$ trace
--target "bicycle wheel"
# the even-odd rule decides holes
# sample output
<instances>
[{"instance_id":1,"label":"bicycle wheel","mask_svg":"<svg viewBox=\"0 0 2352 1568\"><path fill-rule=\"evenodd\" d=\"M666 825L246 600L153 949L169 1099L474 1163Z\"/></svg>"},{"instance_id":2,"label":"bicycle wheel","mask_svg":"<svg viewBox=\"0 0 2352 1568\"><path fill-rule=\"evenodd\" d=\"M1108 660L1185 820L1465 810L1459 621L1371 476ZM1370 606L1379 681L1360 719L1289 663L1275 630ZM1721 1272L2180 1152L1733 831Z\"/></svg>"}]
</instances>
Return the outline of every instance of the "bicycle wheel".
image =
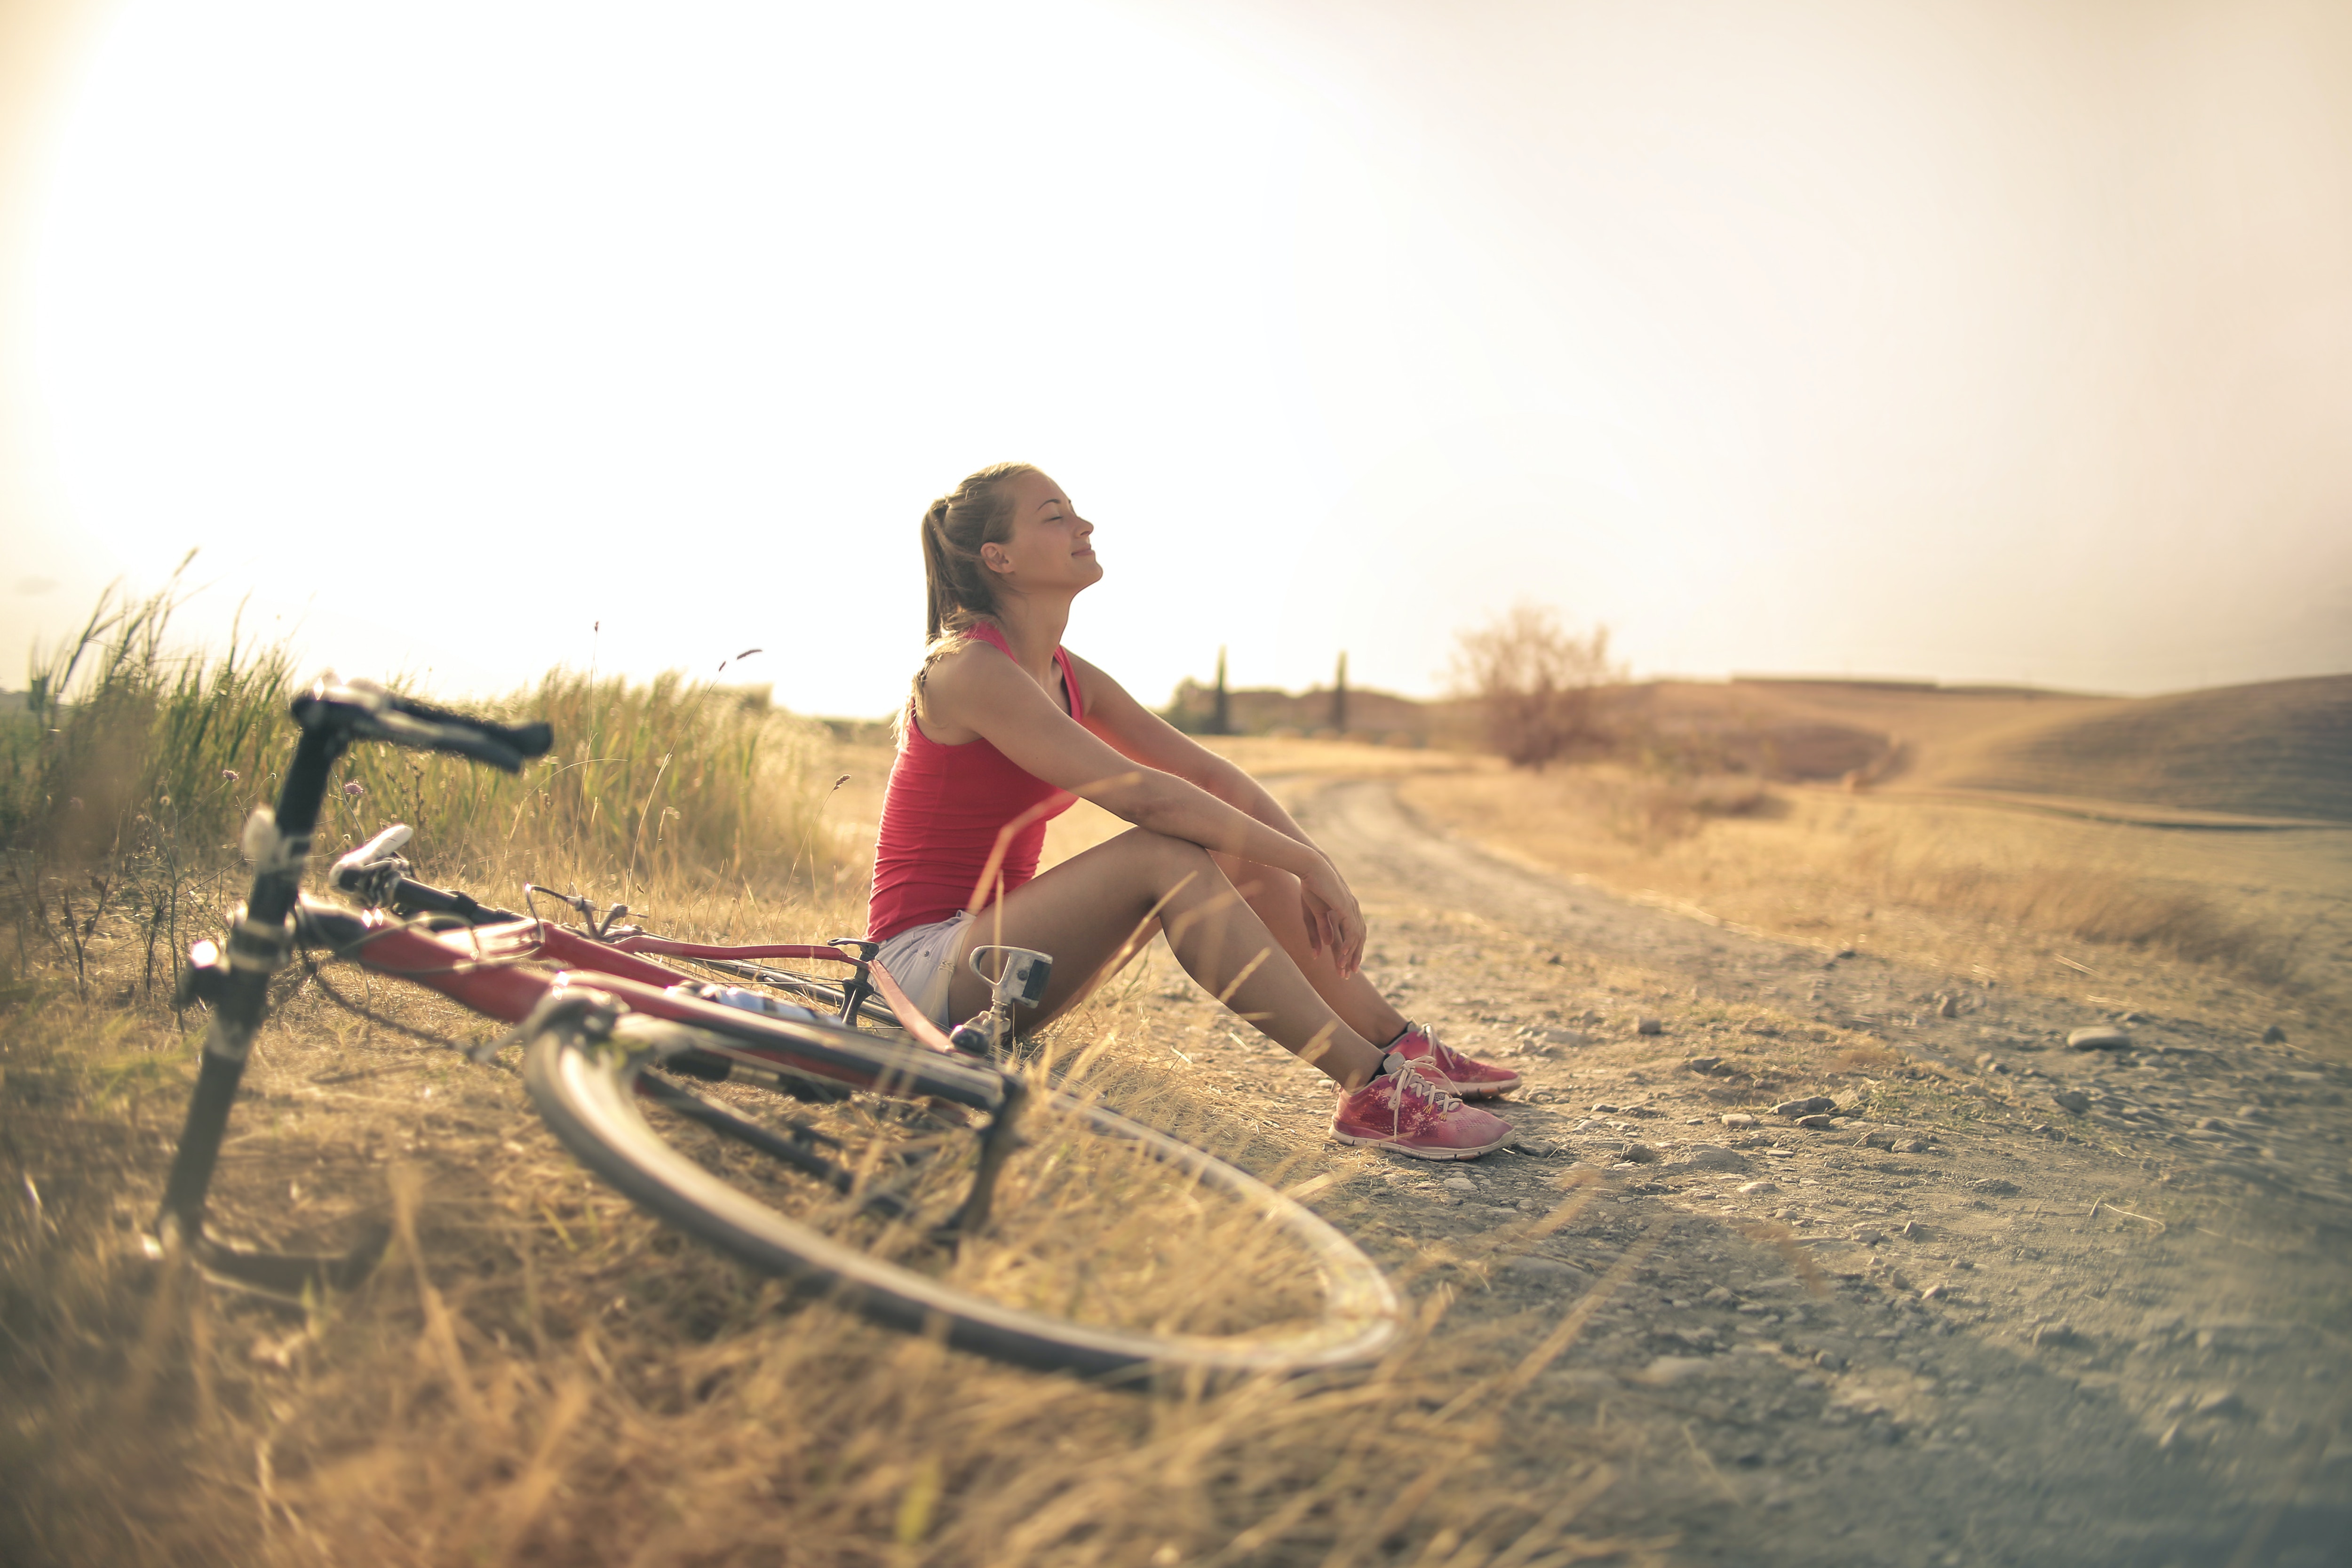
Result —
<instances>
[{"instance_id":1,"label":"bicycle wheel","mask_svg":"<svg viewBox=\"0 0 2352 1568\"><path fill-rule=\"evenodd\" d=\"M867 1051L891 1094L855 1093L781 1125L754 1114L743 1088L685 1089L646 1069L677 1058L743 1059L747 1046L793 1076L770 1031L758 1043L626 1014L593 1043L577 1017L545 1026L528 1044L525 1082L544 1120L572 1152L645 1210L761 1271L826 1292L871 1319L908 1332L943 1331L948 1344L1016 1364L1118 1379L1186 1369L1221 1374L1339 1369L1376 1359L1399 1334L1399 1301L1379 1268L1318 1215L1217 1157L1059 1089L1018 1087L1014 1137L994 1137L973 1080L1015 1083L954 1060L835 1028L824 1030L828 1053Z\"/></svg>"}]
</instances>

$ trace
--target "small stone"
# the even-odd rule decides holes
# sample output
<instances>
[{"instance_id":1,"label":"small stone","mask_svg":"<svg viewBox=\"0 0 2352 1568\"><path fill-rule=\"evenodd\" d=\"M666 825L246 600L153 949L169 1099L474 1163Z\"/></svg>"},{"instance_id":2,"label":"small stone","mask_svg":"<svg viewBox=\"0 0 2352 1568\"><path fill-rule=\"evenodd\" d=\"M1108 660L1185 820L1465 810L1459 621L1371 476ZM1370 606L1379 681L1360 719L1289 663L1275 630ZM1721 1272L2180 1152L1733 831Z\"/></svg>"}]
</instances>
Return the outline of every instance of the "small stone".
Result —
<instances>
[{"instance_id":1,"label":"small stone","mask_svg":"<svg viewBox=\"0 0 2352 1568\"><path fill-rule=\"evenodd\" d=\"M1772 1108L1774 1114L1788 1117L1800 1117L1811 1114L1827 1112L1834 1109L1834 1100L1822 1095L1780 1102Z\"/></svg>"},{"instance_id":2,"label":"small stone","mask_svg":"<svg viewBox=\"0 0 2352 1568\"><path fill-rule=\"evenodd\" d=\"M1748 1169L1748 1160L1736 1152L1717 1145L1698 1145L1684 1150L1667 1168L1676 1171L1707 1171L1719 1172L1740 1171Z\"/></svg>"},{"instance_id":3,"label":"small stone","mask_svg":"<svg viewBox=\"0 0 2352 1568\"><path fill-rule=\"evenodd\" d=\"M1687 1069L1698 1073L1709 1073L1720 1066L1722 1058L1718 1057L1696 1057L1690 1059L1685 1064Z\"/></svg>"},{"instance_id":4,"label":"small stone","mask_svg":"<svg viewBox=\"0 0 2352 1568\"><path fill-rule=\"evenodd\" d=\"M1927 1234L1926 1229L1916 1221L1906 1221L1898 1234L1907 1240L1921 1240Z\"/></svg>"},{"instance_id":5,"label":"small stone","mask_svg":"<svg viewBox=\"0 0 2352 1568\"><path fill-rule=\"evenodd\" d=\"M1654 1147L1636 1142L1626 1143L1620 1157L1623 1162L1640 1164L1654 1163L1660 1159L1660 1152Z\"/></svg>"},{"instance_id":6,"label":"small stone","mask_svg":"<svg viewBox=\"0 0 2352 1568\"><path fill-rule=\"evenodd\" d=\"M1509 1279L1533 1284L1559 1286L1579 1281L1584 1278L1583 1271L1564 1261L1532 1256L1508 1258L1502 1265L1500 1272Z\"/></svg>"},{"instance_id":7,"label":"small stone","mask_svg":"<svg viewBox=\"0 0 2352 1568\"><path fill-rule=\"evenodd\" d=\"M1819 1130L1827 1130L1833 1126L1834 1119L1825 1114L1811 1114L1796 1118L1795 1125L1801 1128Z\"/></svg>"},{"instance_id":8,"label":"small stone","mask_svg":"<svg viewBox=\"0 0 2352 1568\"><path fill-rule=\"evenodd\" d=\"M1658 1385L1671 1385L1705 1373L1712 1369L1708 1358L1663 1355L1654 1359L1641 1375L1641 1381Z\"/></svg>"},{"instance_id":9,"label":"small stone","mask_svg":"<svg viewBox=\"0 0 2352 1568\"><path fill-rule=\"evenodd\" d=\"M2001 1178L1993 1177L1980 1179L1969 1184L1971 1190L1985 1195L2001 1196L2013 1195L2018 1192L2017 1186L2012 1183Z\"/></svg>"},{"instance_id":10,"label":"small stone","mask_svg":"<svg viewBox=\"0 0 2352 1568\"><path fill-rule=\"evenodd\" d=\"M2073 1089L2055 1090L2052 1097L2053 1101L2063 1110L2074 1114L2080 1115L2086 1112L2090 1104L2090 1098L2084 1090Z\"/></svg>"},{"instance_id":11,"label":"small stone","mask_svg":"<svg viewBox=\"0 0 2352 1568\"><path fill-rule=\"evenodd\" d=\"M1664 1026L1662 1020L1654 1016L1643 1015L1636 1020L1635 1033L1643 1036L1654 1036L1662 1035Z\"/></svg>"},{"instance_id":12,"label":"small stone","mask_svg":"<svg viewBox=\"0 0 2352 1568\"><path fill-rule=\"evenodd\" d=\"M2195 1413L2201 1416L2231 1416L2242 1415L2245 1408L2242 1396L2233 1388L2210 1392L2199 1398L2195 1406Z\"/></svg>"},{"instance_id":13,"label":"small stone","mask_svg":"<svg viewBox=\"0 0 2352 1568\"><path fill-rule=\"evenodd\" d=\"M1936 1006L1936 1012L1938 1016L1948 1018L1958 1017L1959 1009L1957 997L1948 994L1937 996Z\"/></svg>"},{"instance_id":14,"label":"small stone","mask_svg":"<svg viewBox=\"0 0 2352 1568\"><path fill-rule=\"evenodd\" d=\"M2006 1073L2010 1070L2007 1065L1997 1057L1990 1053L1985 1053L1978 1057L1976 1064L1980 1070L1990 1073Z\"/></svg>"},{"instance_id":15,"label":"small stone","mask_svg":"<svg viewBox=\"0 0 2352 1568\"><path fill-rule=\"evenodd\" d=\"M1445 1190L1460 1194L1473 1194L1477 1191L1476 1184L1471 1178L1465 1176L1455 1176L1446 1180L1441 1184Z\"/></svg>"},{"instance_id":16,"label":"small stone","mask_svg":"<svg viewBox=\"0 0 2352 1568\"><path fill-rule=\"evenodd\" d=\"M1922 1137L1915 1137L1895 1145L1895 1152L1906 1153L1923 1153L1930 1152L1933 1146L1931 1140Z\"/></svg>"},{"instance_id":17,"label":"small stone","mask_svg":"<svg viewBox=\"0 0 2352 1568\"><path fill-rule=\"evenodd\" d=\"M1727 1128L1737 1130L1752 1129L1758 1125L1758 1119L1751 1114L1737 1112L1723 1113L1719 1119L1721 1124Z\"/></svg>"},{"instance_id":18,"label":"small stone","mask_svg":"<svg viewBox=\"0 0 2352 1568\"><path fill-rule=\"evenodd\" d=\"M1849 946L1838 949L1832 956L1836 959L1850 959L1857 956L1857 949Z\"/></svg>"},{"instance_id":19,"label":"small stone","mask_svg":"<svg viewBox=\"0 0 2352 1568\"><path fill-rule=\"evenodd\" d=\"M1709 1289L1701 1298L1703 1302L1709 1305L1721 1305L1729 1303L1735 1300L1734 1292L1719 1284Z\"/></svg>"},{"instance_id":20,"label":"small stone","mask_svg":"<svg viewBox=\"0 0 2352 1568\"><path fill-rule=\"evenodd\" d=\"M2276 1044L2284 1043L2287 1039L2287 1035L2283 1026L2273 1024L2265 1028L2262 1037L2263 1044Z\"/></svg>"},{"instance_id":21,"label":"small stone","mask_svg":"<svg viewBox=\"0 0 2352 1568\"><path fill-rule=\"evenodd\" d=\"M1816 1352L1813 1359L1816 1364L1832 1372L1843 1371L1847 1364L1845 1358L1833 1351L1823 1349Z\"/></svg>"},{"instance_id":22,"label":"small stone","mask_svg":"<svg viewBox=\"0 0 2352 1568\"><path fill-rule=\"evenodd\" d=\"M1947 1286L1937 1283L1925 1288L1919 1293L1919 1297L1922 1301L1932 1301L1943 1299L1949 1293Z\"/></svg>"},{"instance_id":23,"label":"small stone","mask_svg":"<svg viewBox=\"0 0 2352 1568\"><path fill-rule=\"evenodd\" d=\"M1768 1195L1780 1191L1779 1184L1766 1178L1740 1184L1736 1190L1743 1195L1756 1196Z\"/></svg>"},{"instance_id":24,"label":"small stone","mask_svg":"<svg viewBox=\"0 0 2352 1568\"><path fill-rule=\"evenodd\" d=\"M1883 1232L1870 1226L1862 1226L1855 1229L1852 1234L1852 1238L1862 1245L1875 1246L1885 1243L1885 1237Z\"/></svg>"},{"instance_id":25,"label":"small stone","mask_svg":"<svg viewBox=\"0 0 2352 1568\"><path fill-rule=\"evenodd\" d=\"M1619 1114L1622 1108L1612 1102L1594 1102L1590 1109L1594 1112L1601 1114Z\"/></svg>"},{"instance_id":26,"label":"small stone","mask_svg":"<svg viewBox=\"0 0 2352 1568\"><path fill-rule=\"evenodd\" d=\"M2035 1328L2032 1336L2032 1343L2038 1347L2046 1344L2064 1345L2074 1342L2077 1336L2069 1324L2063 1321L2042 1324Z\"/></svg>"},{"instance_id":27,"label":"small stone","mask_svg":"<svg viewBox=\"0 0 2352 1568\"><path fill-rule=\"evenodd\" d=\"M1895 1148L1895 1137L1891 1131L1869 1131L1859 1138L1853 1146L1858 1148L1872 1147L1890 1152Z\"/></svg>"},{"instance_id":28,"label":"small stone","mask_svg":"<svg viewBox=\"0 0 2352 1568\"><path fill-rule=\"evenodd\" d=\"M1511 1147L1519 1153L1537 1158L1548 1158L1559 1152L1559 1146L1550 1141L1537 1139L1523 1139L1513 1143Z\"/></svg>"},{"instance_id":29,"label":"small stone","mask_svg":"<svg viewBox=\"0 0 2352 1568\"><path fill-rule=\"evenodd\" d=\"M2131 1046L2131 1037L2127 1031L2110 1026L2097 1026L2075 1029L2069 1034L2066 1041L2067 1048L2075 1050L2126 1049Z\"/></svg>"}]
</instances>

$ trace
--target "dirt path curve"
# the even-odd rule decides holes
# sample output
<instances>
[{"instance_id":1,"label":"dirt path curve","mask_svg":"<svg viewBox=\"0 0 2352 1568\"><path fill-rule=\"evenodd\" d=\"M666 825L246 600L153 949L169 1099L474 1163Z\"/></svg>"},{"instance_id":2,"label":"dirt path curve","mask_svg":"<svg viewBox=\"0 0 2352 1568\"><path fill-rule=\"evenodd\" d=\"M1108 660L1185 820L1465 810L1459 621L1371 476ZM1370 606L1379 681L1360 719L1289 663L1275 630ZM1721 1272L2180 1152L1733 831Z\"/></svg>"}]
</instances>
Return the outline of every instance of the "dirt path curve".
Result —
<instances>
[{"instance_id":1,"label":"dirt path curve","mask_svg":"<svg viewBox=\"0 0 2352 1568\"><path fill-rule=\"evenodd\" d=\"M1367 972L1452 1041L1517 1066L1528 1081L1507 1110L1529 1149L1462 1167L1374 1161L1349 1223L1399 1261L1443 1257L1461 1298L1448 1322L1516 1356L1579 1303L1594 1309L1585 1331L1522 1395L1528 1429L1612 1447L1625 1479L1605 1505L1627 1531L1674 1533L1675 1560L1706 1563L2330 1564L2352 1561L2352 1351L2342 1071L2184 1018L2115 1018L2094 1005L1786 943L1543 873L1434 831L1400 804L1391 780L1293 777L1277 791L1351 878L1375 926ZM1204 1020L1192 1047L1209 1081L1266 1071L1248 1042ZM2127 1047L2068 1051L2069 1031L2116 1025ZM1817 1094L1835 1102L1808 1128L1772 1106ZM1515 1457L1540 1489L1545 1454L1534 1440ZM1313 1099L1283 1126L1313 1136ZM1564 1226L1542 1217L1597 1191Z\"/></svg>"}]
</instances>

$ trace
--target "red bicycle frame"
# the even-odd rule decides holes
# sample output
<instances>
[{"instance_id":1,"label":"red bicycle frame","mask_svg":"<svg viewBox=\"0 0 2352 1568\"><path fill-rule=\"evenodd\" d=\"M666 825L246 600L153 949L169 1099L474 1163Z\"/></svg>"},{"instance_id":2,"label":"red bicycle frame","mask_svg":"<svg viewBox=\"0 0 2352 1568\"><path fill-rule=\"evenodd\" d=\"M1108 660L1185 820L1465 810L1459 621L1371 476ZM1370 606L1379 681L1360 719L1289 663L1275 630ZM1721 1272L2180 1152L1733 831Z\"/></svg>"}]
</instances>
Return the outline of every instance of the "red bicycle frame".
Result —
<instances>
[{"instance_id":1,"label":"red bicycle frame","mask_svg":"<svg viewBox=\"0 0 2352 1568\"><path fill-rule=\"evenodd\" d=\"M673 991L688 977L636 954L646 950L678 956L725 958L789 957L856 963L849 954L831 946L766 944L734 947L678 942L639 935L614 943L599 942L562 926L530 918L453 931L429 931L375 910L355 910L303 899L303 923L331 948L373 972L425 985L483 1015L520 1026L559 989L584 987L612 994L644 1015L740 1037L772 1039L771 1050L710 1048L712 1054L770 1068L782 1054L796 1068L857 1089L884 1087L866 1059L828 1046L822 1032ZM886 970L869 961L873 979L912 1034L932 1050L961 1059L940 1032L916 1009ZM976 1067L971 1069L977 1105L992 1108L1002 1094L996 1074Z\"/></svg>"}]
</instances>

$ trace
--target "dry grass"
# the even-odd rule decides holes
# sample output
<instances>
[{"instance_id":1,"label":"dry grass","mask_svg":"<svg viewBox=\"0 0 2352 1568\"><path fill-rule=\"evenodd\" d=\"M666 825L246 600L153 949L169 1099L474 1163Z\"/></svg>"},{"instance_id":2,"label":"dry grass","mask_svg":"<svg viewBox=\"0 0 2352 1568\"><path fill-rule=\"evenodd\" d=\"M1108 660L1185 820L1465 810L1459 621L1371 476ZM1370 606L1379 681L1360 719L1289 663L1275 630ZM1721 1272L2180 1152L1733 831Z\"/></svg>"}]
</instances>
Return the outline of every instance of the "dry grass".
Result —
<instances>
[{"instance_id":1,"label":"dry grass","mask_svg":"<svg viewBox=\"0 0 2352 1568\"><path fill-rule=\"evenodd\" d=\"M1588 1292L1567 1319L1438 1336L1455 1288L1482 1279L1478 1258L1445 1252L1396 1270L1414 1303L1410 1342L1366 1377L1118 1392L997 1366L871 1327L822 1300L797 1300L656 1225L586 1176L541 1129L510 1065L484 1067L335 1007L313 982L293 988L258 1039L213 1194L215 1231L268 1247L334 1248L372 1220L392 1224L394 1249L361 1289L296 1316L145 1259L141 1247L192 1080L201 1016L170 1011L168 957L243 891L224 837L285 748L282 664L171 662L152 637L62 712L64 736L15 736L14 938L0 984L0 1553L9 1563L1433 1563L1654 1560L1656 1542L1595 1541L1588 1512L1612 1479L1592 1433L1512 1402L1576 1336L1608 1289ZM736 697L673 684L631 689L558 676L515 707L554 706L563 749L552 767L517 784L388 752L362 757L321 855L396 816L419 826L419 874L507 899L525 878L626 900L677 935L815 940L862 927L860 825L820 815L842 756ZM1112 1316L1232 1325L1291 1310L1277 1290L1239 1290L1251 1242L1176 1185L1138 1195L1081 1257L1024 1241L1103 1193L1037 1192L973 1269L1014 1258L1013 1290L1096 1286ZM1129 1110L1282 1181L1302 1152L1148 1066L1148 1019L1118 987L1062 1026L1057 1048L1096 1052L1090 1084ZM329 977L384 1016L455 1043L489 1037L495 1027L439 999L335 970ZM59 835L55 785L68 777L130 780L102 801L114 832ZM1306 1152L1339 1181L1316 1204L1345 1226L1371 1156ZM189 754L187 712L238 749Z\"/></svg>"},{"instance_id":2,"label":"dry grass","mask_svg":"<svg viewBox=\"0 0 2352 1568\"><path fill-rule=\"evenodd\" d=\"M1488 765L1415 777L1403 787L1417 809L1507 854L1786 937L1828 945L1851 943L1954 970L2078 985L2091 970L2108 985L2168 986L2180 994L2217 982L2318 1017L2340 1016L2352 994L2345 940L2352 935L2352 833L2195 834L2041 816L1986 806L1788 787L1765 794L1748 779L1671 781L1603 764L1535 780Z\"/></svg>"},{"instance_id":3,"label":"dry grass","mask_svg":"<svg viewBox=\"0 0 2352 1568\"><path fill-rule=\"evenodd\" d=\"M1525 1385L1566 1342L1500 1361L1486 1338L1432 1339L1452 1293L1422 1279L1413 1342L1367 1378L1120 1393L994 1366L871 1328L822 1302L798 1302L647 1220L583 1174L540 1128L513 1075L375 1030L306 991L264 1033L221 1172L217 1226L283 1245L333 1245L372 1215L395 1222L394 1250L362 1288L299 1319L138 1261L135 1232L154 1204L194 1045L163 1013L89 1005L51 985L8 1018L0 1114L13 1199L4 1207L0 1467L10 1478L0 1552L10 1563L1147 1563L1440 1562L1473 1540L1523 1563L1566 1562L1585 1500L1609 1479L1591 1443L1540 1421L1514 1426L1500 1396ZM1187 1101L1181 1082L1128 1063L1120 1100L1279 1174L1284 1150ZM1065 1040L1114 1041L1141 1022L1117 996L1073 1019ZM375 994L413 1024L465 1036L481 1026L433 997L399 1001ZM768 909L785 932L806 935L841 915L803 903ZM1539 1443L1549 1484L1531 1498L1510 1472ZM679 929L712 930L733 911L703 905ZM1237 1248L1215 1236L1194 1239L1222 1267Z\"/></svg>"}]
</instances>

